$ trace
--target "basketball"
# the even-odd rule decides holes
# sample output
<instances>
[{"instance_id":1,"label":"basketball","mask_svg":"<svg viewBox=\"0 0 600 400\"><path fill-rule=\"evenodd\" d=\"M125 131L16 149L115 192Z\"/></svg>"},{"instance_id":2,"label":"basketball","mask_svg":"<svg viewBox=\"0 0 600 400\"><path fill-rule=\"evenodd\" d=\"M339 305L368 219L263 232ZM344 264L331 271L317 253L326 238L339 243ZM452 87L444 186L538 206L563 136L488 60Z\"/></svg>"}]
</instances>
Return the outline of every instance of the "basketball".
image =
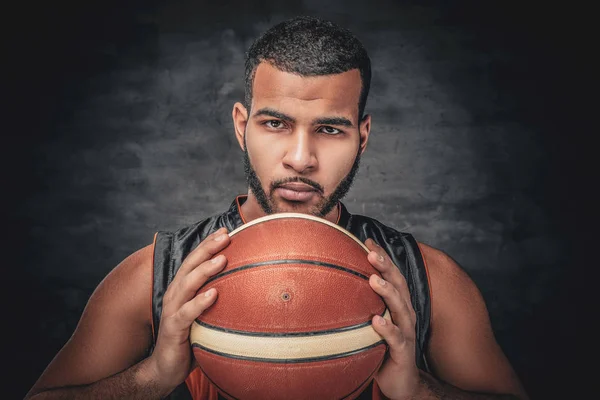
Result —
<instances>
[{"instance_id":1,"label":"basketball","mask_svg":"<svg viewBox=\"0 0 600 400\"><path fill-rule=\"evenodd\" d=\"M218 290L218 298L192 325L190 337L194 355L202 371L227 399L354 399L366 388L381 365L387 348L386 344L370 325L375 314L389 317L385 303L371 288L368 281L370 275L379 274L367 259L368 248L349 232L324 219L304 214L280 213L256 219L230 232L231 242L221 253L227 257L228 264L218 275L212 276L200 290L205 291L213 287Z\"/></svg>"}]
</instances>

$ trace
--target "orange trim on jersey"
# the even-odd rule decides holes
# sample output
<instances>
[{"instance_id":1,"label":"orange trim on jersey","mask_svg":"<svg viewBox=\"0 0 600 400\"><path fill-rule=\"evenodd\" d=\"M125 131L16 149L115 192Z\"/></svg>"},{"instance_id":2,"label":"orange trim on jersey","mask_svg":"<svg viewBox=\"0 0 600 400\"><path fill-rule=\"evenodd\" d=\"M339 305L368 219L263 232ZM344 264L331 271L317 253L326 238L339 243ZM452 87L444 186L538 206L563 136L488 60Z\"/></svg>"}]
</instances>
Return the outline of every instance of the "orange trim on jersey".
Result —
<instances>
[{"instance_id":1,"label":"orange trim on jersey","mask_svg":"<svg viewBox=\"0 0 600 400\"><path fill-rule=\"evenodd\" d=\"M208 379L204 374L200 368L196 368L189 374L185 381L193 400L218 400L218 393L217 389Z\"/></svg>"},{"instance_id":2,"label":"orange trim on jersey","mask_svg":"<svg viewBox=\"0 0 600 400\"><path fill-rule=\"evenodd\" d=\"M236 201L238 209L239 214L244 224L248 223L247 222L244 217L242 211L241 206L239 201L240 197L247 197L247 195L239 195L237 196L236 197Z\"/></svg>"},{"instance_id":3,"label":"orange trim on jersey","mask_svg":"<svg viewBox=\"0 0 600 400\"><path fill-rule=\"evenodd\" d=\"M341 206L339 201L337 204L338 214L338 216L336 222L337 225L339 225L339 222L341 218Z\"/></svg>"},{"instance_id":4,"label":"orange trim on jersey","mask_svg":"<svg viewBox=\"0 0 600 400\"><path fill-rule=\"evenodd\" d=\"M151 327L153 340L154 344L156 342L154 322L153 304L154 282L154 264L155 246L158 233L157 231L154 235L154 237L152 247L152 252L151 285L150 299L151 317Z\"/></svg>"},{"instance_id":5,"label":"orange trim on jersey","mask_svg":"<svg viewBox=\"0 0 600 400\"><path fill-rule=\"evenodd\" d=\"M431 327L433 315L432 306L433 303L432 298L433 300L432 293L432 289L429 271L426 259L424 255L421 247L418 241L417 240L417 244L423 260L425 268L428 283L430 302L429 300L430 306L430 319L429 323Z\"/></svg>"}]
</instances>

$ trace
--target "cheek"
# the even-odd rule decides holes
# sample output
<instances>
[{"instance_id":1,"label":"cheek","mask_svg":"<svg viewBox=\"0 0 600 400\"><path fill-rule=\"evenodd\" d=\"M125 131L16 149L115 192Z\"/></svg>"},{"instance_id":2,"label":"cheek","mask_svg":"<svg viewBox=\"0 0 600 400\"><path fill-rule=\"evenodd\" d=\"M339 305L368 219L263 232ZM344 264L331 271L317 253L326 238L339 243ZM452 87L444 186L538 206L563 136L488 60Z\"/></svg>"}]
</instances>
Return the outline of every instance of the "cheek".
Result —
<instances>
[{"instance_id":1,"label":"cheek","mask_svg":"<svg viewBox=\"0 0 600 400\"><path fill-rule=\"evenodd\" d=\"M320 163L321 170L325 172L324 177L328 180L327 184L330 186L337 186L340 182L350 171L356 158L357 148L351 147L353 148L348 147L343 151L339 150L335 152L331 152L322 157Z\"/></svg>"},{"instance_id":2,"label":"cheek","mask_svg":"<svg viewBox=\"0 0 600 400\"><path fill-rule=\"evenodd\" d=\"M261 177L267 171L273 171L277 161L277 153L272 143L262 142L260 140L248 139L246 143L251 164L255 170Z\"/></svg>"},{"instance_id":3,"label":"cheek","mask_svg":"<svg viewBox=\"0 0 600 400\"><path fill-rule=\"evenodd\" d=\"M352 142L346 142L340 143L334 147L330 154L327 158L331 163L335 163L340 171L347 171L344 173L348 173L352 166L356 158L358 151L358 147Z\"/></svg>"}]
</instances>

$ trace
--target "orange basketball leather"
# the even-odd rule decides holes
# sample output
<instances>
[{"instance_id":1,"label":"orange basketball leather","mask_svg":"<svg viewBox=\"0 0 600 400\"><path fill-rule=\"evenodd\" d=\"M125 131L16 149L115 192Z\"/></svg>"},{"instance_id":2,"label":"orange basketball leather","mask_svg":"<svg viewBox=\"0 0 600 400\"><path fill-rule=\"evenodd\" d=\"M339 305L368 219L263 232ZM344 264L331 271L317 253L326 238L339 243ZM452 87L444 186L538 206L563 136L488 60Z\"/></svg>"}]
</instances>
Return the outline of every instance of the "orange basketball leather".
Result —
<instances>
[{"instance_id":1,"label":"orange basketball leather","mask_svg":"<svg viewBox=\"0 0 600 400\"><path fill-rule=\"evenodd\" d=\"M344 360L336 359L318 363L288 364L258 363L240 360L223 359L207 352L194 348L194 354L205 365L204 372L213 382L218 383L224 397L232 399L295 400L338 399L352 399L358 396L370 382L372 376L380 367L386 348L383 344L370 351L351 356Z\"/></svg>"},{"instance_id":2,"label":"orange basketball leather","mask_svg":"<svg viewBox=\"0 0 600 400\"><path fill-rule=\"evenodd\" d=\"M240 399L330 399L353 398L367 385L381 364L386 350L385 342L370 327L371 318L376 314L383 315L386 309L384 302L369 286L368 276L378 273L368 261L366 248L349 233L322 220L291 214L277 214L247 224L231 234L231 243L222 253L226 255L228 263L225 269L207 282L201 291L215 286L219 294L217 301L198 318L192 329L191 339L195 356L204 373L226 397Z\"/></svg>"}]
</instances>

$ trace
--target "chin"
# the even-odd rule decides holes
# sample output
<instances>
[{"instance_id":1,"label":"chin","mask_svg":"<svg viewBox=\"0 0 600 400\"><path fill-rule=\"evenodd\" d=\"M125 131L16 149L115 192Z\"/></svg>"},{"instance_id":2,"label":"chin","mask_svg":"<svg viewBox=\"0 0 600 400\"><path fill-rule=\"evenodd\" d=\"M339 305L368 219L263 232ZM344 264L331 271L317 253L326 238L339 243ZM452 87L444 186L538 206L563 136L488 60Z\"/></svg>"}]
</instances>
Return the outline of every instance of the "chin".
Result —
<instances>
[{"instance_id":1,"label":"chin","mask_svg":"<svg viewBox=\"0 0 600 400\"><path fill-rule=\"evenodd\" d=\"M276 208L277 212L298 212L309 213L317 207L312 206L314 205L303 203L297 203L289 202L285 201L278 204Z\"/></svg>"},{"instance_id":2,"label":"chin","mask_svg":"<svg viewBox=\"0 0 600 400\"><path fill-rule=\"evenodd\" d=\"M318 215L319 208L315 205L310 203L300 202L292 202L285 200L278 200L275 205L275 212L278 213L290 212L295 213L301 213L314 215Z\"/></svg>"}]
</instances>

